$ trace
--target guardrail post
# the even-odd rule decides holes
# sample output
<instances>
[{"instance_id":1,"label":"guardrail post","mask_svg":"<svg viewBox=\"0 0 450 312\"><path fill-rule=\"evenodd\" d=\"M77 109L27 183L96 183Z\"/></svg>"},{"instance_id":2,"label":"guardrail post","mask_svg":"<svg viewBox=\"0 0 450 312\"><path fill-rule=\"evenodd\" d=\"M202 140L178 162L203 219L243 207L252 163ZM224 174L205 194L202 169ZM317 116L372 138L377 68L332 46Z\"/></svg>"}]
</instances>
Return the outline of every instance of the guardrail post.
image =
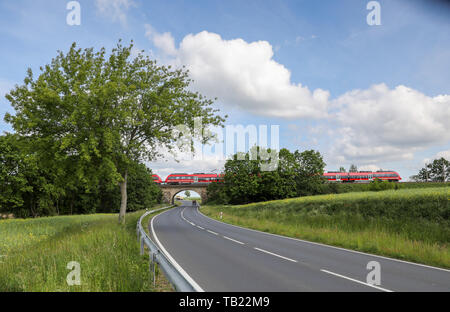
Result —
<instances>
[{"instance_id":1,"label":"guardrail post","mask_svg":"<svg viewBox=\"0 0 450 312\"><path fill-rule=\"evenodd\" d=\"M140 240L140 248L141 246L140 251L140 255L144 255L144 237L142 236Z\"/></svg>"},{"instance_id":2,"label":"guardrail post","mask_svg":"<svg viewBox=\"0 0 450 312\"><path fill-rule=\"evenodd\" d=\"M153 286L156 287L156 258L155 254L152 254L152 258L153 280Z\"/></svg>"}]
</instances>

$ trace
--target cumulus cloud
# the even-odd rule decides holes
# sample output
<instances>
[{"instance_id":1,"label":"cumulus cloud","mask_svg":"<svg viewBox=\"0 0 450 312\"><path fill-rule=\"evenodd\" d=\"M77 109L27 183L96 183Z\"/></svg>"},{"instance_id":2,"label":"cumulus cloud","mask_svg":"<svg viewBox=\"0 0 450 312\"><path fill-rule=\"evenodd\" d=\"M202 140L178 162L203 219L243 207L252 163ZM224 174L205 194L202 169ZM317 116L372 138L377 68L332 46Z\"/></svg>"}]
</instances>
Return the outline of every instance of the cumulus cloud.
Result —
<instances>
[{"instance_id":1,"label":"cumulus cloud","mask_svg":"<svg viewBox=\"0 0 450 312\"><path fill-rule=\"evenodd\" d=\"M442 151L438 153L437 152L436 158L444 158L448 160L450 160L450 150L445 150L447 151Z\"/></svg>"},{"instance_id":2,"label":"cumulus cloud","mask_svg":"<svg viewBox=\"0 0 450 312\"><path fill-rule=\"evenodd\" d=\"M252 113L265 116L288 118L322 118L327 116L327 111L329 92L321 89L312 90L301 84L296 84L291 81L291 72L284 66L273 59L274 54L273 47L266 41L247 42L242 39L224 40L220 35L204 31L197 34L190 34L184 37L177 49L170 33L158 33L150 25L146 25L146 35L162 52L173 57L172 63L176 65L186 65L194 82L194 87L203 94L210 97L217 97L222 104L237 107Z\"/></svg>"},{"instance_id":3,"label":"cumulus cloud","mask_svg":"<svg viewBox=\"0 0 450 312\"><path fill-rule=\"evenodd\" d=\"M205 31L185 36L177 47L171 33L158 33L151 25L146 25L146 35L163 54L170 57L169 63L173 65L186 65L194 82L194 88L209 97L218 97L220 104L237 108L256 115L289 119L313 118L322 122L333 141L332 147L328 152L337 163L354 162L363 165L373 165L381 162L413 159L416 152L435 145L448 143L450 139L450 95L442 95L431 97L411 88L401 85L391 89L383 83L375 85L363 90L352 90L332 100L328 91L321 89L310 90L307 86L291 81L291 72L283 65L274 60L274 49L268 41L247 42L242 39L225 40L218 34Z\"/></svg>"},{"instance_id":4,"label":"cumulus cloud","mask_svg":"<svg viewBox=\"0 0 450 312\"><path fill-rule=\"evenodd\" d=\"M110 18L114 21L119 21L122 25L126 25L127 21L126 11L131 7L136 5L132 0L95 0L95 4L97 9L101 14Z\"/></svg>"},{"instance_id":5,"label":"cumulus cloud","mask_svg":"<svg viewBox=\"0 0 450 312\"><path fill-rule=\"evenodd\" d=\"M434 161L432 160L443 158L447 160L450 160L450 150L444 150L446 151L441 151L436 154L431 158L427 158L423 159L423 164L428 164L432 162Z\"/></svg>"},{"instance_id":6,"label":"cumulus cloud","mask_svg":"<svg viewBox=\"0 0 450 312\"><path fill-rule=\"evenodd\" d=\"M145 35L149 40L153 42L153 44L165 54L169 56L174 56L177 54L177 50L175 46L175 41L171 34L168 32L164 33L160 33L155 30L151 25L147 24L146 23L145 28L146 30Z\"/></svg>"},{"instance_id":7,"label":"cumulus cloud","mask_svg":"<svg viewBox=\"0 0 450 312\"><path fill-rule=\"evenodd\" d=\"M393 89L389 89L385 84L379 84L364 90L356 90L348 92L336 99L334 104L339 108L335 116L339 126L333 152L337 153L347 160L359 160L367 163L376 162L380 160L401 160L412 159L416 151L438 144L447 143L450 139L450 95L441 95L434 97L430 97L416 90L401 85Z\"/></svg>"}]
</instances>

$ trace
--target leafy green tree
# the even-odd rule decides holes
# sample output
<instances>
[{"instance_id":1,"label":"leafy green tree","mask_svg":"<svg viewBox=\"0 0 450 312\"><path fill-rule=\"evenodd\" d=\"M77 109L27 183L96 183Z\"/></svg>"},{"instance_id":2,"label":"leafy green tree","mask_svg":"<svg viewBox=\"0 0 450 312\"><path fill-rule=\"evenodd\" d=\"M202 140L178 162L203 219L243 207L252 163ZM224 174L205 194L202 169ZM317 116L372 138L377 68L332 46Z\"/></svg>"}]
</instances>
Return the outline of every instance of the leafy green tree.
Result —
<instances>
[{"instance_id":1,"label":"leafy green tree","mask_svg":"<svg viewBox=\"0 0 450 312\"><path fill-rule=\"evenodd\" d=\"M286 149L282 149L274 156L267 150L268 154L272 155L272 158L264 161L260 155L264 155L265 150L259 147L254 147L247 153L234 155L232 159L227 160L225 166L224 183L211 185L208 189L208 195L209 201L221 203L242 204L253 202L287 198L303 195L316 194L321 192L321 186L324 182L322 178L323 169L325 165L320 154L314 151L306 151L301 153L297 151L293 153ZM270 171L266 171L260 170L268 163L277 163Z\"/></svg>"},{"instance_id":2,"label":"leafy green tree","mask_svg":"<svg viewBox=\"0 0 450 312\"><path fill-rule=\"evenodd\" d=\"M352 164L351 165L349 169L349 172L358 172L358 169L356 165Z\"/></svg>"},{"instance_id":3,"label":"leafy green tree","mask_svg":"<svg viewBox=\"0 0 450 312\"><path fill-rule=\"evenodd\" d=\"M127 205L127 184L131 163L143 160L152 161L162 156L161 148L173 149L174 142L179 138L173 137L173 131L178 125L183 124L190 129L194 129L194 118L202 118L202 130L211 125L221 125L224 119L216 114L217 110L210 107L213 101L204 97L200 94L190 90L191 81L187 71L159 65L140 52L135 58L131 58L132 42L127 48L119 42L107 57L104 47L96 53L93 49L77 49L75 42L65 55L62 51L47 65L41 68L41 74L35 79L30 68L24 81L24 85L18 86L6 96L16 111L15 115L6 115L5 120L13 125L17 134L33 139L33 147L40 156L40 165L50 168L60 182L69 182L75 190L81 185L89 192L97 192L100 186L109 190L119 184L121 197L119 220L124 222ZM196 135L201 136L202 132L196 131ZM70 176L63 172L71 172Z\"/></svg>"},{"instance_id":4,"label":"leafy green tree","mask_svg":"<svg viewBox=\"0 0 450 312\"><path fill-rule=\"evenodd\" d=\"M433 160L432 165L431 163L430 174L431 180L434 182L445 182L450 181L450 161L446 160L445 158L441 157L441 158Z\"/></svg>"},{"instance_id":5,"label":"leafy green tree","mask_svg":"<svg viewBox=\"0 0 450 312\"><path fill-rule=\"evenodd\" d=\"M234 204L247 203L257 200L257 196L259 192L259 184L261 180L261 172L258 160L252 160L249 153L244 154L236 154L230 159L226 161L224 176L225 190L229 199L230 203Z\"/></svg>"},{"instance_id":6,"label":"leafy green tree","mask_svg":"<svg viewBox=\"0 0 450 312\"><path fill-rule=\"evenodd\" d=\"M411 176L411 179L417 182L446 182L450 181L450 161L442 157L441 158L433 160L433 162L426 164L426 166L419 171L418 174Z\"/></svg>"},{"instance_id":7,"label":"leafy green tree","mask_svg":"<svg viewBox=\"0 0 450 312\"><path fill-rule=\"evenodd\" d=\"M339 172L341 172L345 173L346 171L346 169L344 167L340 167Z\"/></svg>"},{"instance_id":8,"label":"leafy green tree","mask_svg":"<svg viewBox=\"0 0 450 312\"><path fill-rule=\"evenodd\" d=\"M133 163L129 168L128 195L128 211L135 211L152 207L153 205L161 202L162 198L162 192L160 188L157 184L153 182L152 175L152 171L143 164Z\"/></svg>"},{"instance_id":9,"label":"leafy green tree","mask_svg":"<svg viewBox=\"0 0 450 312\"><path fill-rule=\"evenodd\" d=\"M325 165L326 165L320 152L312 150L307 150L303 152L295 151L294 153L294 157L297 164L296 171L296 177L297 193L302 196L305 195L310 195L317 194L321 192L321 186L324 182L323 175Z\"/></svg>"},{"instance_id":10,"label":"leafy green tree","mask_svg":"<svg viewBox=\"0 0 450 312\"><path fill-rule=\"evenodd\" d=\"M16 212L18 208L22 207L24 202L24 194L31 191L32 189L28 184L23 172L25 165L25 161L18 148L17 139L14 135L2 135L0 138L0 211L5 212Z\"/></svg>"}]
</instances>

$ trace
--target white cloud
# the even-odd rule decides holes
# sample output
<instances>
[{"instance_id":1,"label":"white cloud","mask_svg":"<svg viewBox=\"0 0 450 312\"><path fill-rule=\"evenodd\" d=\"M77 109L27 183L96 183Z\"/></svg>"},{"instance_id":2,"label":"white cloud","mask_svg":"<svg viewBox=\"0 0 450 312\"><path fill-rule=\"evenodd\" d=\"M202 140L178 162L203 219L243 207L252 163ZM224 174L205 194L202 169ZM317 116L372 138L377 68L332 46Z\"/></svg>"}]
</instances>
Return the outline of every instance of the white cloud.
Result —
<instances>
[{"instance_id":1,"label":"white cloud","mask_svg":"<svg viewBox=\"0 0 450 312\"><path fill-rule=\"evenodd\" d=\"M356 90L346 93L338 98L334 104L339 108L335 116L339 126L333 152L342 156L346 160L359 160L365 163L393 160L401 160L412 159L416 151L438 144L447 143L450 139L450 95L442 95L434 97L429 97L418 91L401 85L393 89L389 89L385 84L379 84L365 90Z\"/></svg>"},{"instance_id":2,"label":"white cloud","mask_svg":"<svg viewBox=\"0 0 450 312\"><path fill-rule=\"evenodd\" d=\"M433 160L437 159L444 158L447 160L450 160L450 150L447 150L439 152L436 154L431 158L427 158L423 159L423 163L424 165L433 162Z\"/></svg>"},{"instance_id":3,"label":"white cloud","mask_svg":"<svg viewBox=\"0 0 450 312\"><path fill-rule=\"evenodd\" d=\"M450 160L450 150L445 150L447 151L442 151L438 153L437 152L436 158L444 158L448 160Z\"/></svg>"},{"instance_id":4,"label":"white cloud","mask_svg":"<svg viewBox=\"0 0 450 312\"><path fill-rule=\"evenodd\" d=\"M265 116L288 118L322 118L327 116L327 111L329 92L321 89L311 91L308 87L291 82L291 72L284 66L273 59L274 53L272 47L268 41L247 42L242 39L224 40L220 35L204 31L197 34L190 34L184 37L177 50L171 33L159 34L150 25L146 25L146 34L153 43L157 47L164 53L173 57L172 63L176 65L186 65L194 82L194 87L203 94L212 98L217 97L222 104L237 107L252 113Z\"/></svg>"},{"instance_id":5,"label":"white cloud","mask_svg":"<svg viewBox=\"0 0 450 312\"><path fill-rule=\"evenodd\" d=\"M95 0L95 4L98 10L101 14L110 18L114 21L119 21L123 25L127 25L127 19L126 12L131 6L135 6L135 3L131 0Z\"/></svg>"},{"instance_id":6,"label":"white cloud","mask_svg":"<svg viewBox=\"0 0 450 312\"><path fill-rule=\"evenodd\" d=\"M177 50L175 46L175 42L173 37L172 36L169 32L163 33L162 34L157 32L151 25L147 24L146 23L145 28L146 30L145 35L149 40L153 42L153 44L165 54L169 56L174 56L177 54Z\"/></svg>"},{"instance_id":7,"label":"white cloud","mask_svg":"<svg viewBox=\"0 0 450 312\"><path fill-rule=\"evenodd\" d=\"M390 161L411 160L417 152L439 144L447 144L450 140L450 95L442 95L431 97L411 88L401 85L392 89L384 84L374 85L367 89L350 91L330 101L330 93L322 89L311 90L301 84L296 84L291 81L291 72L283 65L275 61L273 48L268 41L247 42L242 39L227 40L216 34L205 31L185 36L177 48L174 39L170 33L161 34L146 24L146 35L165 56L170 58L170 65L186 65L194 82L194 88L209 97L218 97L219 103L231 107L237 107L244 111L258 115L290 119L312 118L324 121L328 134L334 141L328 155L337 162L354 162L363 165L374 165Z\"/></svg>"}]
</instances>

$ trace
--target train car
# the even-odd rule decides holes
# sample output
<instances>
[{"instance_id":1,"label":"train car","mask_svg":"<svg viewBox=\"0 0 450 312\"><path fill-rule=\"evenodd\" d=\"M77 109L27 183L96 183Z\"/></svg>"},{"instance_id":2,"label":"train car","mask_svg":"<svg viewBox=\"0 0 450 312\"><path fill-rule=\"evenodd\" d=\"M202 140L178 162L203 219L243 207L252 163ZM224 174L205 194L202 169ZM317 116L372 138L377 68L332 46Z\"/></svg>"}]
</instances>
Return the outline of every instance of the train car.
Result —
<instances>
[{"instance_id":1,"label":"train car","mask_svg":"<svg viewBox=\"0 0 450 312\"><path fill-rule=\"evenodd\" d=\"M223 181L223 174L205 173L195 173L191 174L185 173L172 173L166 178L165 183L171 185L187 184L198 183L206 183L219 182Z\"/></svg>"},{"instance_id":2,"label":"train car","mask_svg":"<svg viewBox=\"0 0 450 312\"><path fill-rule=\"evenodd\" d=\"M379 171L375 172L369 171L345 172L329 171L322 176L330 182L358 183L368 183L377 179L384 181L399 182L401 179L400 175L394 171Z\"/></svg>"},{"instance_id":3,"label":"train car","mask_svg":"<svg viewBox=\"0 0 450 312\"><path fill-rule=\"evenodd\" d=\"M156 174L153 174L152 177L154 183L160 184L162 183L162 179Z\"/></svg>"},{"instance_id":4,"label":"train car","mask_svg":"<svg viewBox=\"0 0 450 312\"><path fill-rule=\"evenodd\" d=\"M187 184L191 184L194 183L194 175L186 173L172 173L166 178L165 183L171 185Z\"/></svg>"},{"instance_id":5,"label":"train car","mask_svg":"<svg viewBox=\"0 0 450 312\"><path fill-rule=\"evenodd\" d=\"M194 178L194 183L206 183L217 182L218 180L218 175L213 173L195 173L193 174Z\"/></svg>"},{"instance_id":6,"label":"train car","mask_svg":"<svg viewBox=\"0 0 450 312\"><path fill-rule=\"evenodd\" d=\"M385 181L395 182L399 182L402 179L398 173L394 171L385 171L379 170L381 171L373 172L373 179L379 179Z\"/></svg>"}]
</instances>

